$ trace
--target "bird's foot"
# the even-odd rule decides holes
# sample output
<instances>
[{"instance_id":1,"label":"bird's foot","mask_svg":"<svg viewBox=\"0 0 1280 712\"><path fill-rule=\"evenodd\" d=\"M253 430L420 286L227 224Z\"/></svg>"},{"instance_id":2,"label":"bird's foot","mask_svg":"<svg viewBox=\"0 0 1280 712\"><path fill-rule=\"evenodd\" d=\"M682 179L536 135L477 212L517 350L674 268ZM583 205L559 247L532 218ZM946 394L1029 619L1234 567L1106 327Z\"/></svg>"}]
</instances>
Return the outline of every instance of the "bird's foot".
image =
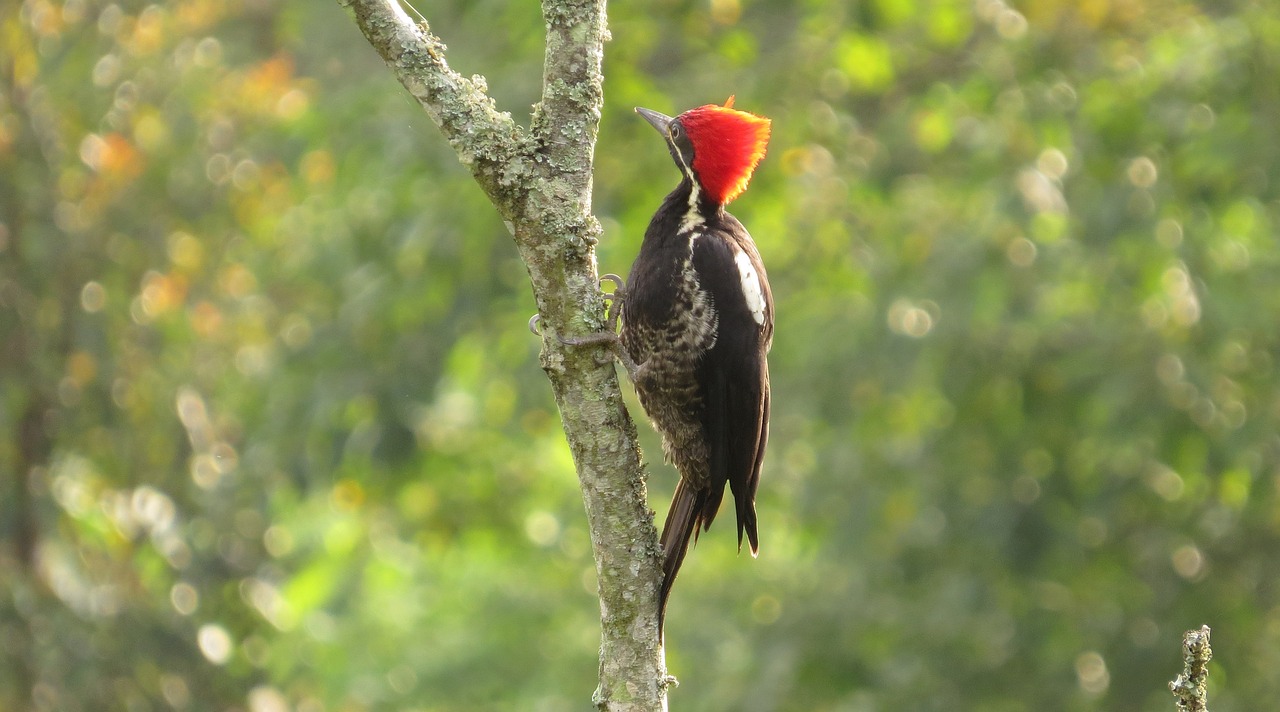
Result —
<instances>
[{"instance_id":1,"label":"bird's foot","mask_svg":"<svg viewBox=\"0 0 1280 712\"><path fill-rule=\"evenodd\" d=\"M611 349L613 356L624 368L627 372L628 377L633 384L638 384L647 377L648 371L647 367L648 363L643 363L637 364L623 346L621 340L615 337L614 343Z\"/></svg>"},{"instance_id":2,"label":"bird's foot","mask_svg":"<svg viewBox=\"0 0 1280 712\"><path fill-rule=\"evenodd\" d=\"M603 292L604 298L610 303L606 317L605 330L580 336L568 336L556 335L557 340L566 345L574 346L609 345L606 355L603 359L597 358L600 363L605 364L615 359L623 365L633 383L646 375L644 364L637 364L626 351L617 332L625 297L625 283L621 277L615 274L606 274L600 277L600 282L612 282L615 286L613 292ZM542 336L540 326L541 314L534 314L529 321L529 329L535 335Z\"/></svg>"},{"instance_id":3,"label":"bird's foot","mask_svg":"<svg viewBox=\"0 0 1280 712\"><path fill-rule=\"evenodd\" d=\"M614 291L603 293L605 300L609 302L606 325L606 330L610 333L617 333L626 294L624 280L616 274L608 273L600 277L600 284L608 281L614 283Z\"/></svg>"},{"instance_id":4,"label":"bird's foot","mask_svg":"<svg viewBox=\"0 0 1280 712\"><path fill-rule=\"evenodd\" d=\"M602 292L602 296L609 305L607 310L605 331L599 333L578 337L569 337L557 336L558 340L567 345L585 345L608 342L616 338L623 300L625 283L618 275L610 273L600 277L600 283L611 282L616 286L613 292ZM541 313L536 313L528 320L528 329L536 336L542 336L541 325Z\"/></svg>"}]
</instances>

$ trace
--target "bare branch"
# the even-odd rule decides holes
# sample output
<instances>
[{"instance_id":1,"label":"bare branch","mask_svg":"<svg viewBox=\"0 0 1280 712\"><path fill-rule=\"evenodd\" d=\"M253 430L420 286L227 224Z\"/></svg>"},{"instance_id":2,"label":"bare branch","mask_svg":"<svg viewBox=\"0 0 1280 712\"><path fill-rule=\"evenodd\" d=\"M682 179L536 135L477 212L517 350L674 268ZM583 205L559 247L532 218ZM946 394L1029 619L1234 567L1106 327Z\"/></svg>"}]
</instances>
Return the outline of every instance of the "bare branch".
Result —
<instances>
[{"instance_id":1,"label":"bare branch","mask_svg":"<svg viewBox=\"0 0 1280 712\"><path fill-rule=\"evenodd\" d=\"M1175 697L1178 712L1207 712L1207 682L1208 672L1207 665L1212 657L1212 651L1210 647L1210 628L1206 625L1197 630L1186 631L1183 639L1184 659L1184 670L1169 686Z\"/></svg>"},{"instance_id":2,"label":"bare branch","mask_svg":"<svg viewBox=\"0 0 1280 712\"><path fill-rule=\"evenodd\" d=\"M362 32L409 92L421 105L455 150L461 162L471 167L473 174L504 217L511 221L527 191L527 186L521 184L521 167L533 151L527 132L513 121L509 113L498 111L488 94L484 77L477 75L468 79L451 69L445 59L446 45L431 33L426 21L416 25L395 0L340 0L341 4L350 7Z\"/></svg>"}]
</instances>

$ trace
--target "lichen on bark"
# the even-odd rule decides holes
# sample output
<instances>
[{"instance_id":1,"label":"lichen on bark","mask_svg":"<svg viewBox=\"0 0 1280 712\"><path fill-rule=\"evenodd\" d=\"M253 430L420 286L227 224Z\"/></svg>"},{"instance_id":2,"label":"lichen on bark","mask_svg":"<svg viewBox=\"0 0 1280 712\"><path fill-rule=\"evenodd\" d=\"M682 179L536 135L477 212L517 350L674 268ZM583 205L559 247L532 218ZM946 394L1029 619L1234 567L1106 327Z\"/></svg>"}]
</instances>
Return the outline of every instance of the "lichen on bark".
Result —
<instances>
[{"instance_id":1,"label":"lichen on bark","mask_svg":"<svg viewBox=\"0 0 1280 712\"><path fill-rule=\"evenodd\" d=\"M1170 690L1175 697L1178 712L1207 712L1208 662L1213 658L1210 643L1210 628L1205 624L1199 629L1187 631L1184 635L1183 642L1184 669L1173 682L1168 683Z\"/></svg>"}]
</instances>

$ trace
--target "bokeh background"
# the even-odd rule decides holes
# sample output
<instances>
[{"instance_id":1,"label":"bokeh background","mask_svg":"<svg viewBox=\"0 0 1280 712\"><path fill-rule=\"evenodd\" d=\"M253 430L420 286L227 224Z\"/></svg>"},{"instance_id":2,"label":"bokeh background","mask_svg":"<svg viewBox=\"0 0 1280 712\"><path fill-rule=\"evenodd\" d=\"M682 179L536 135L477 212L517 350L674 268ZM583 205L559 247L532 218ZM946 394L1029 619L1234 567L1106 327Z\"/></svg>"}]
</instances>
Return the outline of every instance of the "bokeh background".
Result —
<instances>
[{"instance_id":1,"label":"bokeh background","mask_svg":"<svg viewBox=\"0 0 1280 712\"><path fill-rule=\"evenodd\" d=\"M674 710L1169 710L1184 629L1213 626L1212 709L1267 709L1280 700L1280 253L1280 8L1268 0L864 0L661 0L613 3L596 186L601 271L627 272L650 214L678 177L663 146L632 106L671 112L736 95L738 107L773 117L775 138L751 188L733 207L761 246L777 297L772 440L760 493L761 558L735 555L731 524L718 523L691 555L671 603L667 641ZM595 684L598 624L593 564L570 458L526 322L534 303L507 232L423 112L398 85L337 3L308 0L6 0L0 21L0 710L229 710L269 712L586 709ZM540 90L542 23L536 3L456 0L420 4L463 74L483 73L500 106L524 121ZM652 464L651 506L664 512L675 473ZM642 425L646 453L658 461L657 439Z\"/></svg>"}]
</instances>

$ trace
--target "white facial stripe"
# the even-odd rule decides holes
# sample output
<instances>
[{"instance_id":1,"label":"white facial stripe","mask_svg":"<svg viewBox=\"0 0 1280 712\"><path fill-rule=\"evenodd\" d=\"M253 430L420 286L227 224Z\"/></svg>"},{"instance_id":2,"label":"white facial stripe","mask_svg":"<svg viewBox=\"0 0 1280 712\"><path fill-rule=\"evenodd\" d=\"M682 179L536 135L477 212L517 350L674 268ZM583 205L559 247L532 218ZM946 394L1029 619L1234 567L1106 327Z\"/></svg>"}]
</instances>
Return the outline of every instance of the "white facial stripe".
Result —
<instances>
[{"instance_id":1,"label":"white facial stripe","mask_svg":"<svg viewBox=\"0 0 1280 712\"><path fill-rule=\"evenodd\" d=\"M685 163L684 157L679 151L675 151L675 155L683 171L691 182L691 190L689 198L689 208L681 221L679 232L683 233L691 231L702 224L704 220L698 209L699 198L700 194L697 179L691 167Z\"/></svg>"},{"instance_id":2,"label":"white facial stripe","mask_svg":"<svg viewBox=\"0 0 1280 712\"><path fill-rule=\"evenodd\" d=\"M752 264L748 255L743 251L735 246L735 263L738 268L743 292L747 306L757 324L763 325L765 318L765 304L762 287L757 273Z\"/></svg>"},{"instance_id":3,"label":"white facial stripe","mask_svg":"<svg viewBox=\"0 0 1280 712\"><path fill-rule=\"evenodd\" d=\"M689 232L702 224L705 221L698 209L699 195L699 189L696 182L692 182L692 185L689 200L689 209L681 220L680 229L681 233Z\"/></svg>"}]
</instances>

